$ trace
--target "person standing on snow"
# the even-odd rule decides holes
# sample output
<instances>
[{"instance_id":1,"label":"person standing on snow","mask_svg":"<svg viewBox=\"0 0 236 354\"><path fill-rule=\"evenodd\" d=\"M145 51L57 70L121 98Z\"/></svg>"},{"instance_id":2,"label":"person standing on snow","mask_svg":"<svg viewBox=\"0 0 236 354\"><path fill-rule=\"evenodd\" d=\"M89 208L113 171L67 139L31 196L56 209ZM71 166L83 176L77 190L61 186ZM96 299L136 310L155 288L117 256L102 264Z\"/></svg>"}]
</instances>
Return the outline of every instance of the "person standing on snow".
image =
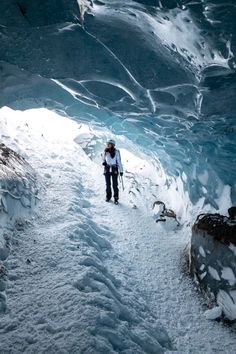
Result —
<instances>
[{"instance_id":1,"label":"person standing on snow","mask_svg":"<svg viewBox=\"0 0 236 354\"><path fill-rule=\"evenodd\" d=\"M123 167L122 165L120 152L119 150L115 148L115 141L111 139L107 142L107 146L102 154L102 159L104 168L104 172L106 184L106 201L109 202L112 196L111 181L112 178L112 183L114 194L114 204L118 204L119 197L118 180L118 175L123 176Z\"/></svg>"}]
</instances>

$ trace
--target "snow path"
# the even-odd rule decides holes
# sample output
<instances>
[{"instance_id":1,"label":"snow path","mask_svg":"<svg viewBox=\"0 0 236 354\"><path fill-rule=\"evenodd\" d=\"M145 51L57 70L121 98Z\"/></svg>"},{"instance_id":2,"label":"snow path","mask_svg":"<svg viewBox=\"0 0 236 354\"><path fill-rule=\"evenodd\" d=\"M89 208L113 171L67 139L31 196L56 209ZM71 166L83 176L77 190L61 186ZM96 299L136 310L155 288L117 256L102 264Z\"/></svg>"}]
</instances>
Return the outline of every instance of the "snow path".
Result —
<instances>
[{"instance_id":1,"label":"snow path","mask_svg":"<svg viewBox=\"0 0 236 354\"><path fill-rule=\"evenodd\" d=\"M52 140L31 128L32 120L27 117L14 128L14 120L10 121L16 136L5 132L4 142L9 143L11 147L17 147L20 141L24 141L24 150L31 164L36 167L46 188L34 217L22 231L16 231L13 238L12 251L6 262L8 271L7 304L7 312L0 315L0 354L39 354L43 353L52 354L100 354L120 353L129 354L157 354L170 347L166 333L159 325L158 319L173 340L176 354L187 354L214 353L235 354L236 339L229 329L218 323L208 321L204 318L203 309L190 280L183 275L180 268L180 259L188 238L181 230L176 233L166 231L163 225L157 225L142 207L136 210L131 208L128 197L125 193L121 193L121 204L117 206L104 202L104 179L100 165L92 162L79 146L70 137L64 141L60 135ZM62 130L64 137L67 126L67 121ZM46 120L46 131L49 130L49 120ZM60 126L59 117L56 117L58 130ZM74 130L73 123L68 129Z\"/></svg>"},{"instance_id":2,"label":"snow path","mask_svg":"<svg viewBox=\"0 0 236 354\"><path fill-rule=\"evenodd\" d=\"M98 199L94 201L96 206L93 211L98 221L102 219L104 225L110 225L115 235L112 240L112 245L125 261L121 266L127 269L130 276L137 280L136 287L140 291L154 313L168 331L179 353L184 354L214 353L235 354L236 342L235 333L221 323L211 322L205 318L203 307L192 282L183 272L183 263L184 251L189 239L189 233L183 234L181 230L176 232L167 232L162 223L156 224L151 216L146 215L142 210L131 209L126 193L121 192L121 203L118 207L112 204L100 203ZM102 179L99 189L104 189L104 183ZM105 198L101 195L101 200ZM186 231L191 232L190 228Z\"/></svg>"},{"instance_id":3,"label":"snow path","mask_svg":"<svg viewBox=\"0 0 236 354\"><path fill-rule=\"evenodd\" d=\"M51 140L47 135L50 121L48 116L44 121L42 114L40 123L31 116L15 117L11 110L9 119L2 118L4 137L9 146L17 148L20 141L25 143L21 145L23 152L42 177L42 182L46 187L34 219L21 231L15 231L12 244L12 252L5 263L8 273L8 283L6 292L7 302L7 312L1 313L0 332L0 353L8 354L29 353L47 353L52 354L79 353L138 353L163 353L165 348L170 348L170 341L164 329L159 326L158 322L140 296L134 292L124 274L117 269L113 271L108 267L112 260L117 259L109 241L110 231L94 221L91 211L91 200L98 192L95 187L95 181L89 172L97 168L79 146L73 140L78 128L76 124L66 119L61 128L59 116L53 124L61 133L55 137L55 131ZM72 131L72 136L64 140L67 130ZM43 135L40 127L44 122L46 128ZM36 130L34 124L39 125Z\"/></svg>"}]
</instances>

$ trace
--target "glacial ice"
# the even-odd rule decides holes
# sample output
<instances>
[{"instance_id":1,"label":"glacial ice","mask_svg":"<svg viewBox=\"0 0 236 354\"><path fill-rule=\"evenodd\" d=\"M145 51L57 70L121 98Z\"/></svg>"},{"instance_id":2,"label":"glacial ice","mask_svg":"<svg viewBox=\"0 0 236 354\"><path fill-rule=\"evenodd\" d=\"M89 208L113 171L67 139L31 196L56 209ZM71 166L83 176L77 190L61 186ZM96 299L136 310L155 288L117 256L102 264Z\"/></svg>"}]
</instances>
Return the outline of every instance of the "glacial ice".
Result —
<instances>
[{"instance_id":1,"label":"glacial ice","mask_svg":"<svg viewBox=\"0 0 236 354\"><path fill-rule=\"evenodd\" d=\"M115 134L124 134L150 152L154 158L158 157L168 174L175 177L185 172L187 179L184 183L191 199L195 203L202 197L209 204L223 212L217 201L223 192L224 185L229 185L231 201L235 202L235 172L233 168L228 174L228 161L233 161L235 155L234 132L234 72L232 65L232 52L234 48L234 37L231 37L231 52L228 52L229 42L220 41L214 32L214 22L205 34L201 27L210 26L207 18L203 19L191 2L181 9L174 6L168 9L169 3L164 0L158 9L141 2L105 1L101 3L95 1L88 14L85 14L84 27L79 23L79 8L76 1L68 2L60 0L55 9L55 2L47 1L37 7L34 3L25 0L18 2L12 1L1 1L1 12L6 14L1 20L1 81L2 89L1 104L21 109L45 106L55 109L76 119L88 121L111 127ZM210 8L212 17L215 9L200 3L199 7L206 6L208 17ZM207 170L208 179L202 179Z\"/></svg>"},{"instance_id":2,"label":"glacial ice","mask_svg":"<svg viewBox=\"0 0 236 354\"><path fill-rule=\"evenodd\" d=\"M179 262L184 248L189 240L189 227L199 213L217 212L226 215L228 208L236 202L235 137L235 60L236 40L235 15L236 7L234 1L146 0L70 0L2 0L0 4L0 140L25 158L39 174L39 182L44 184L45 192L29 223L20 223L9 239L1 235L1 242L11 244L12 250L0 268L0 317L0 351L34 353L158 353L166 352L194 353L223 351L228 354L234 354L235 340L226 329L206 321L191 284L182 275ZM103 181L99 173L100 153L105 141L111 137L115 138L124 158L126 190L122 197L124 202L111 226L109 216L101 204ZM200 258L199 271L201 281L218 282L232 286L235 280L228 262L223 265L204 263L211 256L198 240L196 248ZM220 311L233 321L235 312L235 290L226 291L222 288L216 297L219 306L206 314L207 319L220 318ZM27 209L14 203L15 210L3 192L2 208L16 216ZM230 244L225 251L233 260L236 254L234 245ZM1 212L1 225L7 226L8 214ZM29 207L32 201L21 196L21 203ZM23 182L19 184L20 193L28 195ZM88 172L97 170L89 179ZM27 284L32 284L32 295L29 290ZM22 293L20 304L17 298Z\"/></svg>"}]
</instances>

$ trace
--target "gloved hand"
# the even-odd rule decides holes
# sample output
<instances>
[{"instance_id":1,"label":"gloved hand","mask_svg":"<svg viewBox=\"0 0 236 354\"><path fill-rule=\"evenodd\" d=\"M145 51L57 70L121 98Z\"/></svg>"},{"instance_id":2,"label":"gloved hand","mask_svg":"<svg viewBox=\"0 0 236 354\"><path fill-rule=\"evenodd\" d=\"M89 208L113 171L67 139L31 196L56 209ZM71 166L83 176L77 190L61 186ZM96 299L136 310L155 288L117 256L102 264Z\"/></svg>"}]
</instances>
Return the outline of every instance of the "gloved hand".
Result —
<instances>
[{"instance_id":1,"label":"gloved hand","mask_svg":"<svg viewBox=\"0 0 236 354\"><path fill-rule=\"evenodd\" d=\"M123 172L120 172L120 176L123 176Z\"/></svg>"},{"instance_id":2,"label":"gloved hand","mask_svg":"<svg viewBox=\"0 0 236 354\"><path fill-rule=\"evenodd\" d=\"M104 166L108 165L107 164L107 162L105 161L101 164Z\"/></svg>"}]
</instances>

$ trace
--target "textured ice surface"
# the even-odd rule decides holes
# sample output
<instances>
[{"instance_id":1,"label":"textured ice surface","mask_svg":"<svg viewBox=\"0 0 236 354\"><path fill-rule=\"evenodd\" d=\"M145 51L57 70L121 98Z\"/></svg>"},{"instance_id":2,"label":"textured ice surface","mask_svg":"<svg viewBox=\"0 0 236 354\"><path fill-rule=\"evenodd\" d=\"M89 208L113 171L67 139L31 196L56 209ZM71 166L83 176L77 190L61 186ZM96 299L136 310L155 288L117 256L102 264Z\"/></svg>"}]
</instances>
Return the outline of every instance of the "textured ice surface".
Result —
<instances>
[{"instance_id":1,"label":"textured ice surface","mask_svg":"<svg viewBox=\"0 0 236 354\"><path fill-rule=\"evenodd\" d=\"M185 175L184 185L194 203L202 198L204 205L209 204L223 212L227 210L221 206L224 184L229 186L227 197L228 205L235 200L235 169L231 168L235 155L235 128L234 124L235 110L235 72L234 57L235 45L234 2L208 1L199 2L185 1L95 1L28 1L2 0L0 6L0 32L1 40L0 57L1 61L0 82L2 90L0 105L9 105L14 108L31 108L37 106L45 106L78 119L109 127L116 134L125 135L145 149L149 149L151 155L158 157L168 174L175 177ZM78 3L82 9L90 8L83 15L83 27Z\"/></svg>"}]
</instances>

